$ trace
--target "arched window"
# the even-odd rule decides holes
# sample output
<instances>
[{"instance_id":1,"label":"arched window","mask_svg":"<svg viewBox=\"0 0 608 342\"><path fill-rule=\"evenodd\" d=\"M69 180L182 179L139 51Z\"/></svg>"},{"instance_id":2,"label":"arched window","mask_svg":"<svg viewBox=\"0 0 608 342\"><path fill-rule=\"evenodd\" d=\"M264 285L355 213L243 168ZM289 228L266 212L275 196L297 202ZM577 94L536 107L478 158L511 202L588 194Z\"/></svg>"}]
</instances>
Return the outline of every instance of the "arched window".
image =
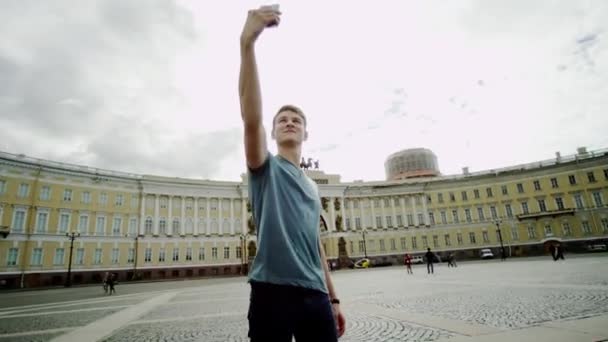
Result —
<instances>
[{"instance_id":1,"label":"arched window","mask_svg":"<svg viewBox=\"0 0 608 342\"><path fill-rule=\"evenodd\" d=\"M145 234L152 234L152 219L151 217L147 217L145 223Z\"/></svg>"}]
</instances>

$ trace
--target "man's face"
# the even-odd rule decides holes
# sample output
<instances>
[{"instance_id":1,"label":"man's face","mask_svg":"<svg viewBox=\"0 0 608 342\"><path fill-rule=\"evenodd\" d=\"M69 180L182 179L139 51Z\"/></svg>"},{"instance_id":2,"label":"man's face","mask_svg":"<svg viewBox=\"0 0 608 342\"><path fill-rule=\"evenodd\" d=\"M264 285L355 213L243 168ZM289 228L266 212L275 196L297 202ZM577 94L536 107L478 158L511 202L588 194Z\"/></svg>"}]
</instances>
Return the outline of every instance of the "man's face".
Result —
<instances>
[{"instance_id":1,"label":"man's face","mask_svg":"<svg viewBox=\"0 0 608 342\"><path fill-rule=\"evenodd\" d=\"M274 126L272 132L272 137L276 140L278 145L289 144L300 144L307 139L307 133L304 118L299 114L292 111L282 111L274 118Z\"/></svg>"}]
</instances>

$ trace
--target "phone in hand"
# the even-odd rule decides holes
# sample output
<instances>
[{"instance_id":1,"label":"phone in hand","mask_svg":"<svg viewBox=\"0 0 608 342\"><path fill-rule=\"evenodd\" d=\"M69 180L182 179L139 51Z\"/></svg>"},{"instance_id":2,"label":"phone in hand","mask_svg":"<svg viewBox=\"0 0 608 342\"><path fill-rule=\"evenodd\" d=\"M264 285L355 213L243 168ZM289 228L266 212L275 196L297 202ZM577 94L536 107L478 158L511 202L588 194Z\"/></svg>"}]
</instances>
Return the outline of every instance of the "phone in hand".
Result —
<instances>
[{"instance_id":1,"label":"phone in hand","mask_svg":"<svg viewBox=\"0 0 608 342\"><path fill-rule=\"evenodd\" d=\"M275 12L279 12L280 8L280 5L278 4L274 4L272 5L268 5L260 7L263 9L269 9ZM266 26L269 27L277 26L279 22L277 21L273 21Z\"/></svg>"}]
</instances>

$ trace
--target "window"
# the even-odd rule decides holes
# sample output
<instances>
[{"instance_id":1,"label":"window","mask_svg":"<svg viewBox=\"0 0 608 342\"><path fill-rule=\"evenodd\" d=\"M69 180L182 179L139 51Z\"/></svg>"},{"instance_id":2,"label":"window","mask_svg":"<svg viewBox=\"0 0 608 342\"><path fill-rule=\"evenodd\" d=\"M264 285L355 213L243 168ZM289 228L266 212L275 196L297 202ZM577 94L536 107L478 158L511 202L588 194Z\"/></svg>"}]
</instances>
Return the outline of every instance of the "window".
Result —
<instances>
[{"instance_id":1,"label":"window","mask_svg":"<svg viewBox=\"0 0 608 342\"><path fill-rule=\"evenodd\" d=\"M152 219L151 217L147 217L145 223L145 234L152 234Z\"/></svg>"},{"instance_id":2,"label":"window","mask_svg":"<svg viewBox=\"0 0 608 342\"><path fill-rule=\"evenodd\" d=\"M539 209L541 212L545 212L547 211L546 204L544 200L545 199L539 199L538 202Z\"/></svg>"},{"instance_id":3,"label":"window","mask_svg":"<svg viewBox=\"0 0 608 342\"><path fill-rule=\"evenodd\" d=\"M346 229L350 230L351 228L351 223L350 218L346 218L345 221L345 223Z\"/></svg>"},{"instance_id":4,"label":"window","mask_svg":"<svg viewBox=\"0 0 608 342\"><path fill-rule=\"evenodd\" d=\"M560 187L558 185L557 179L556 178L552 178L550 179L552 188L556 188Z\"/></svg>"},{"instance_id":5,"label":"window","mask_svg":"<svg viewBox=\"0 0 608 342\"><path fill-rule=\"evenodd\" d=\"M159 253L159 262L165 262L165 250L164 248L160 248Z\"/></svg>"},{"instance_id":6,"label":"window","mask_svg":"<svg viewBox=\"0 0 608 342\"><path fill-rule=\"evenodd\" d=\"M119 249L117 248L113 248L112 251L112 256L111 263L114 264L118 264L119 262Z\"/></svg>"},{"instance_id":7,"label":"window","mask_svg":"<svg viewBox=\"0 0 608 342\"><path fill-rule=\"evenodd\" d=\"M136 195L131 195L131 199L130 204L131 208L136 208L138 205L138 199Z\"/></svg>"},{"instance_id":8,"label":"window","mask_svg":"<svg viewBox=\"0 0 608 342\"><path fill-rule=\"evenodd\" d=\"M569 184L572 185L576 185L576 180L575 175L570 175L568 176L569 180Z\"/></svg>"},{"instance_id":9,"label":"window","mask_svg":"<svg viewBox=\"0 0 608 342\"><path fill-rule=\"evenodd\" d=\"M489 236L487 231L483 231L482 234L483 239L484 243L488 243L490 242L489 240Z\"/></svg>"},{"instance_id":10,"label":"window","mask_svg":"<svg viewBox=\"0 0 608 342\"><path fill-rule=\"evenodd\" d=\"M447 216L445 211L441 211L440 214L442 224L447 224Z\"/></svg>"},{"instance_id":11,"label":"window","mask_svg":"<svg viewBox=\"0 0 608 342\"><path fill-rule=\"evenodd\" d=\"M384 207L386 208L390 206L390 199L388 198L384 198Z\"/></svg>"},{"instance_id":12,"label":"window","mask_svg":"<svg viewBox=\"0 0 608 342\"><path fill-rule=\"evenodd\" d=\"M470 209L466 208L468 209L465 209L465 213L466 221L470 223L471 221L472 223L472 219Z\"/></svg>"},{"instance_id":13,"label":"window","mask_svg":"<svg viewBox=\"0 0 608 342\"><path fill-rule=\"evenodd\" d=\"M352 253L354 253L354 245L353 241L349 241L350 251Z\"/></svg>"},{"instance_id":14,"label":"window","mask_svg":"<svg viewBox=\"0 0 608 342\"><path fill-rule=\"evenodd\" d=\"M362 254L365 250L365 241L361 240L360 240L358 244L360 254L361 252Z\"/></svg>"},{"instance_id":15,"label":"window","mask_svg":"<svg viewBox=\"0 0 608 342\"><path fill-rule=\"evenodd\" d=\"M478 189L474 189L474 197L475 199L479 199L480 198L480 194Z\"/></svg>"},{"instance_id":16,"label":"window","mask_svg":"<svg viewBox=\"0 0 608 342\"><path fill-rule=\"evenodd\" d=\"M359 217L356 217L355 220L355 225L356 229L361 229L361 221Z\"/></svg>"},{"instance_id":17,"label":"window","mask_svg":"<svg viewBox=\"0 0 608 342\"><path fill-rule=\"evenodd\" d=\"M23 198L27 197L29 193L29 184L25 183L21 183L19 187L18 196L18 197Z\"/></svg>"},{"instance_id":18,"label":"window","mask_svg":"<svg viewBox=\"0 0 608 342\"><path fill-rule=\"evenodd\" d=\"M426 223L424 217L424 215L420 213L418 213L418 224L420 225L424 225Z\"/></svg>"},{"instance_id":19,"label":"window","mask_svg":"<svg viewBox=\"0 0 608 342\"><path fill-rule=\"evenodd\" d=\"M508 195L508 189L506 185L502 185L501 187L502 195Z\"/></svg>"},{"instance_id":20,"label":"window","mask_svg":"<svg viewBox=\"0 0 608 342\"><path fill-rule=\"evenodd\" d=\"M50 186L43 186L40 193L40 200L47 201L45 200L50 200L50 196L51 192L50 190Z\"/></svg>"},{"instance_id":21,"label":"window","mask_svg":"<svg viewBox=\"0 0 608 342\"><path fill-rule=\"evenodd\" d=\"M124 199L123 194L117 194L115 198L115 206L122 206L123 204Z\"/></svg>"},{"instance_id":22,"label":"window","mask_svg":"<svg viewBox=\"0 0 608 342\"><path fill-rule=\"evenodd\" d=\"M562 228L564 236L571 236L572 234L571 228L568 222L563 222L562 224Z\"/></svg>"},{"instance_id":23,"label":"window","mask_svg":"<svg viewBox=\"0 0 608 342\"><path fill-rule=\"evenodd\" d=\"M402 215L397 215L396 218L397 222L397 226L403 226L403 219Z\"/></svg>"},{"instance_id":24,"label":"window","mask_svg":"<svg viewBox=\"0 0 608 342\"><path fill-rule=\"evenodd\" d=\"M354 202L353 200L353 207L354 209L358 209L359 207L359 203L356 199Z\"/></svg>"},{"instance_id":25,"label":"window","mask_svg":"<svg viewBox=\"0 0 608 342\"><path fill-rule=\"evenodd\" d=\"M396 243L394 238L393 238L390 240L391 244L391 249L392 251L396 250Z\"/></svg>"},{"instance_id":26,"label":"window","mask_svg":"<svg viewBox=\"0 0 608 342\"><path fill-rule=\"evenodd\" d=\"M522 202L521 205L522 209L522 213L525 214L529 214L529 210L527 202Z\"/></svg>"},{"instance_id":27,"label":"window","mask_svg":"<svg viewBox=\"0 0 608 342\"><path fill-rule=\"evenodd\" d=\"M459 223L458 211L456 210L452 210L452 214L454 223Z\"/></svg>"},{"instance_id":28,"label":"window","mask_svg":"<svg viewBox=\"0 0 608 342\"><path fill-rule=\"evenodd\" d=\"M145 249L144 258L144 262L146 263L150 263L152 259L152 248L147 248Z\"/></svg>"},{"instance_id":29,"label":"window","mask_svg":"<svg viewBox=\"0 0 608 342\"><path fill-rule=\"evenodd\" d=\"M393 203L394 206L396 207L400 205L400 198L394 198ZM430 198L430 196L428 197ZM430 199L429 200L430 203Z\"/></svg>"},{"instance_id":30,"label":"window","mask_svg":"<svg viewBox=\"0 0 608 342\"><path fill-rule=\"evenodd\" d=\"M445 234L444 237L444 241L446 246L451 246L450 236L449 234Z\"/></svg>"},{"instance_id":31,"label":"window","mask_svg":"<svg viewBox=\"0 0 608 342\"><path fill-rule=\"evenodd\" d=\"M492 218L495 219L499 218L498 217L497 211L495 206L491 206L490 209Z\"/></svg>"},{"instance_id":32,"label":"window","mask_svg":"<svg viewBox=\"0 0 608 342\"><path fill-rule=\"evenodd\" d=\"M574 196L575 204L577 209L583 209L584 207L583 199L581 194L575 194Z\"/></svg>"},{"instance_id":33,"label":"window","mask_svg":"<svg viewBox=\"0 0 608 342\"><path fill-rule=\"evenodd\" d=\"M241 259L242 257L242 248L239 246L237 246L236 249L236 257L237 259Z\"/></svg>"},{"instance_id":34,"label":"window","mask_svg":"<svg viewBox=\"0 0 608 342\"><path fill-rule=\"evenodd\" d=\"M435 221L434 214L433 212L429 212L428 214L429 216L429 220L431 225L435 225Z\"/></svg>"},{"instance_id":35,"label":"window","mask_svg":"<svg viewBox=\"0 0 608 342\"><path fill-rule=\"evenodd\" d=\"M228 247L224 247L224 259L229 259L230 257L230 248Z\"/></svg>"},{"instance_id":36,"label":"window","mask_svg":"<svg viewBox=\"0 0 608 342\"><path fill-rule=\"evenodd\" d=\"M10 248L8 252L7 262L7 266L15 266L17 265L18 253L18 248Z\"/></svg>"},{"instance_id":37,"label":"window","mask_svg":"<svg viewBox=\"0 0 608 342\"><path fill-rule=\"evenodd\" d=\"M63 200L63 201L67 202L71 202L72 198L72 190L70 189L64 189Z\"/></svg>"},{"instance_id":38,"label":"window","mask_svg":"<svg viewBox=\"0 0 608 342\"><path fill-rule=\"evenodd\" d=\"M121 235L121 231L122 219L119 217L115 217L113 221L113 229L112 227L113 235L116 236Z\"/></svg>"},{"instance_id":39,"label":"window","mask_svg":"<svg viewBox=\"0 0 608 342\"><path fill-rule=\"evenodd\" d=\"M555 199L556 205L559 211L560 210L564 210L564 206L563 199L560 197L556 197Z\"/></svg>"},{"instance_id":40,"label":"window","mask_svg":"<svg viewBox=\"0 0 608 342\"><path fill-rule=\"evenodd\" d=\"M462 233L458 232L457 235L457 241L458 245L462 245L463 243L463 238Z\"/></svg>"},{"instance_id":41,"label":"window","mask_svg":"<svg viewBox=\"0 0 608 342\"><path fill-rule=\"evenodd\" d=\"M589 171L591 172L587 172L587 175L589 183L595 183L596 181L595 176L593 171Z\"/></svg>"},{"instance_id":42,"label":"window","mask_svg":"<svg viewBox=\"0 0 608 342\"><path fill-rule=\"evenodd\" d=\"M492 189L493 188L489 187L487 188L486 189L487 197L493 197L493 194Z\"/></svg>"},{"instance_id":43,"label":"window","mask_svg":"<svg viewBox=\"0 0 608 342\"><path fill-rule=\"evenodd\" d=\"M382 221L381 216L376 216L376 225L378 228L382 228Z\"/></svg>"},{"instance_id":44,"label":"window","mask_svg":"<svg viewBox=\"0 0 608 342\"><path fill-rule=\"evenodd\" d=\"M451 192L449 193L450 201L453 202L455 201L455 197L454 193Z\"/></svg>"},{"instance_id":45,"label":"window","mask_svg":"<svg viewBox=\"0 0 608 342\"><path fill-rule=\"evenodd\" d=\"M94 257L94 261L93 263L97 265L102 263L102 249L100 248L96 248L95 250Z\"/></svg>"},{"instance_id":46,"label":"window","mask_svg":"<svg viewBox=\"0 0 608 342\"><path fill-rule=\"evenodd\" d=\"M213 260L217 260L218 256L217 255L218 252L217 247L212 247L212 258Z\"/></svg>"},{"instance_id":47,"label":"window","mask_svg":"<svg viewBox=\"0 0 608 342\"><path fill-rule=\"evenodd\" d=\"M81 202L84 204L90 204L91 202L91 196L90 192L86 191L82 193L81 198Z\"/></svg>"},{"instance_id":48,"label":"window","mask_svg":"<svg viewBox=\"0 0 608 342\"><path fill-rule=\"evenodd\" d=\"M4 194L6 191L6 187L7 183L6 180L4 180L0 179L0 194Z\"/></svg>"},{"instance_id":49,"label":"window","mask_svg":"<svg viewBox=\"0 0 608 342\"><path fill-rule=\"evenodd\" d=\"M179 261L179 248L175 247L173 249L172 257L172 261L176 262ZM217 255L217 252L216 253Z\"/></svg>"},{"instance_id":50,"label":"window","mask_svg":"<svg viewBox=\"0 0 608 342\"><path fill-rule=\"evenodd\" d=\"M34 248L33 253L31 259L31 265L34 266L41 266L42 264L42 248Z\"/></svg>"},{"instance_id":51,"label":"window","mask_svg":"<svg viewBox=\"0 0 608 342\"><path fill-rule=\"evenodd\" d=\"M97 217L96 224L96 235L104 235L105 233L105 217L101 216L99 217Z\"/></svg>"},{"instance_id":52,"label":"window","mask_svg":"<svg viewBox=\"0 0 608 342\"><path fill-rule=\"evenodd\" d=\"M467 193L466 191L462 191L461 193L461 197L463 201L464 201L468 200Z\"/></svg>"},{"instance_id":53,"label":"window","mask_svg":"<svg viewBox=\"0 0 608 342\"><path fill-rule=\"evenodd\" d=\"M433 245L435 248L439 248L438 236L437 235L433 235Z\"/></svg>"},{"instance_id":54,"label":"window","mask_svg":"<svg viewBox=\"0 0 608 342\"><path fill-rule=\"evenodd\" d=\"M602 217L601 222L603 233L607 233L608 231L608 218L603 218Z\"/></svg>"},{"instance_id":55,"label":"window","mask_svg":"<svg viewBox=\"0 0 608 342\"><path fill-rule=\"evenodd\" d=\"M86 233L88 230L88 215L80 215L79 219L78 232L82 233Z\"/></svg>"},{"instance_id":56,"label":"window","mask_svg":"<svg viewBox=\"0 0 608 342\"><path fill-rule=\"evenodd\" d=\"M427 236L423 236L421 237L422 239L423 248L428 248L429 244L428 246L428 240Z\"/></svg>"},{"instance_id":57,"label":"window","mask_svg":"<svg viewBox=\"0 0 608 342\"><path fill-rule=\"evenodd\" d=\"M535 227L531 226L528 226L528 235L529 239L535 239L536 237L536 231Z\"/></svg>"},{"instance_id":58,"label":"window","mask_svg":"<svg viewBox=\"0 0 608 342\"><path fill-rule=\"evenodd\" d=\"M54 265L63 265L64 263L64 248L56 248L53 262Z\"/></svg>"},{"instance_id":59,"label":"window","mask_svg":"<svg viewBox=\"0 0 608 342\"><path fill-rule=\"evenodd\" d=\"M21 232L24 230L25 216L25 210L23 209L16 209L13 215L12 230L16 232Z\"/></svg>"},{"instance_id":60,"label":"window","mask_svg":"<svg viewBox=\"0 0 608 342\"><path fill-rule=\"evenodd\" d=\"M484 221L485 219L485 217L484 212L482 207L478 207L477 209L478 213L478 217L480 221Z\"/></svg>"},{"instance_id":61,"label":"window","mask_svg":"<svg viewBox=\"0 0 608 342\"><path fill-rule=\"evenodd\" d=\"M540 191L541 189L540 182L538 180L534 180L536 181L533 181L534 188L536 191Z\"/></svg>"},{"instance_id":62,"label":"window","mask_svg":"<svg viewBox=\"0 0 608 342\"><path fill-rule=\"evenodd\" d=\"M505 209L507 217L511 218L512 216L513 218L513 213L512 208L510 204L505 204Z\"/></svg>"},{"instance_id":63,"label":"window","mask_svg":"<svg viewBox=\"0 0 608 342\"><path fill-rule=\"evenodd\" d=\"M412 249L417 249L417 238L415 237L413 237L411 238L412 242Z\"/></svg>"},{"instance_id":64,"label":"window","mask_svg":"<svg viewBox=\"0 0 608 342\"><path fill-rule=\"evenodd\" d=\"M61 213L60 215L58 231L60 233L66 233L68 230L70 218L70 214L68 213Z\"/></svg>"},{"instance_id":65,"label":"window","mask_svg":"<svg viewBox=\"0 0 608 342\"><path fill-rule=\"evenodd\" d=\"M381 240L380 241L380 251L385 251L385 240L383 239Z\"/></svg>"},{"instance_id":66,"label":"window","mask_svg":"<svg viewBox=\"0 0 608 342\"><path fill-rule=\"evenodd\" d=\"M600 191L597 191L592 193L593 197L596 207L602 207L603 205L602 195Z\"/></svg>"},{"instance_id":67,"label":"window","mask_svg":"<svg viewBox=\"0 0 608 342\"><path fill-rule=\"evenodd\" d=\"M582 229L584 234L587 235L592 233L591 226L590 226L588 221L583 221L582 224Z\"/></svg>"},{"instance_id":68,"label":"window","mask_svg":"<svg viewBox=\"0 0 608 342\"><path fill-rule=\"evenodd\" d=\"M407 218L408 226L412 226L414 225L413 221L413 217L412 214L407 214Z\"/></svg>"},{"instance_id":69,"label":"window","mask_svg":"<svg viewBox=\"0 0 608 342\"><path fill-rule=\"evenodd\" d=\"M36 232L41 233L42 233L46 232L47 228L48 216L48 212L38 212L36 223Z\"/></svg>"},{"instance_id":70,"label":"window","mask_svg":"<svg viewBox=\"0 0 608 342\"><path fill-rule=\"evenodd\" d=\"M516 240L515 241L519 240L519 233L517 227L512 227L511 230L511 234L512 240Z\"/></svg>"},{"instance_id":71,"label":"window","mask_svg":"<svg viewBox=\"0 0 608 342\"><path fill-rule=\"evenodd\" d=\"M76 252L76 255L75 264L79 265L83 265L84 263L84 252L85 252L84 248L78 248Z\"/></svg>"},{"instance_id":72,"label":"window","mask_svg":"<svg viewBox=\"0 0 608 342\"><path fill-rule=\"evenodd\" d=\"M174 218L172 225L173 234L179 234L180 227L180 223L178 218Z\"/></svg>"},{"instance_id":73,"label":"window","mask_svg":"<svg viewBox=\"0 0 608 342\"><path fill-rule=\"evenodd\" d=\"M550 237L553 236L552 226L549 224L545 224L544 228L544 232L546 237Z\"/></svg>"},{"instance_id":74,"label":"window","mask_svg":"<svg viewBox=\"0 0 608 342\"><path fill-rule=\"evenodd\" d=\"M199 250L199 258L198 256L199 261L201 261L205 260L205 249L204 247L200 247Z\"/></svg>"},{"instance_id":75,"label":"window","mask_svg":"<svg viewBox=\"0 0 608 342\"><path fill-rule=\"evenodd\" d=\"M129 226L128 231L129 229L129 234L134 235L132 234L137 234L137 218L131 218L129 221Z\"/></svg>"},{"instance_id":76,"label":"window","mask_svg":"<svg viewBox=\"0 0 608 342\"><path fill-rule=\"evenodd\" d=\"M470 232L469 235L470 243L472 244L476 244L476 237L474 232Z\"/></svg>"},{"instance_id":77,"label":"window","mask_svg":"<svg viewBox=\"0 0 608 342\"><path fill-rule=\"evenodd\" d=\"M380 200L376 198L373 200L373 204L374 208L379 208L380 206Z\"/></svg>"},{"instance_id":78,"label":"window","mask_svg":"<svg viewBox=\"0 0 608 342\"><path fill-rule=\"evenodd\" d=\"M438 193L437 195L438 199L438 203L443 203L443 195L442 193Z\"/></svg>"},{"instance_id":79,"label":"window","mask_svg":"<svg viewBox=\"0 0 608 342\"><path fill-rule=\"evenodd\" d=\"M402 250L406 250L406 239L405 237L401 237L400 240L401 248Z\"/></svg>"},{"instance_id":80,"label":"window","mask_svg":"<svg viewBox=\"0 0 608 342\"><path fill-rule=\"evenodd\" d=\"M159 234L163 235L166 234L166 222L165 218L161 218L159 221Z\"/></svg>"},{"instance_id":81,"label":"window","mask_svg":"<svg viewBox=\"0 0 608 342\"><path fill-rule=\"evenodd\" d=\"M107 193L103 192L101 192L99 198L99 204L103 206L107 205Z\"/></svg>"},{"instance_id":82,"label":"window","mask_svg":"<svg viewBox=\"0 0 608 342\"><path fill-rule=\"evenodd\" d=\"M390 216L386 216L385 218L387 225L388 228L393 227L392 221L392 217Z\"/></svg>"},{"instance_id":83,"label":"window","mask_svg":"<svg viewBox=\"0 0 608 342\"><path fill-rule=\"evenodd\" d=\"M519 193L524 193L523 183L522 185L522 183L518 183L516 184L518 192Z\"/></svg>"}]
</instances>

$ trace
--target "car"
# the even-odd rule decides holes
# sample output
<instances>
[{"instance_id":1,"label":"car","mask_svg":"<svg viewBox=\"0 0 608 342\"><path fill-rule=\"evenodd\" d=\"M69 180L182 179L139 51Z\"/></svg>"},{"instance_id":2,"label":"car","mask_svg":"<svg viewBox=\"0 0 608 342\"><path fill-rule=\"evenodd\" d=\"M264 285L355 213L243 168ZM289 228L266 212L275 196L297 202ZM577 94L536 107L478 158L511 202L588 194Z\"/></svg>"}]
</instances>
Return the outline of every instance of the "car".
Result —
<instances>
[{"instance_id":1,"label":"car","mask_svg":"<svg viewBox=\"0 0 608 342\"><path fill-rule=\"evenodd\" d=\"M363 258L354 263L354 268L369 268L371 265L370 260L366 258Z\"/></svg>"},{"instance_id":2,"label":"car","mask_svg":"<svg viewBox=\"0 0 608 342\"><path fill-rule=\"evenodd\" d=\"M424 262L423 257L421 256L415 256L413 257L412 258L412 264L423 264Z\"/></svg>"},{"instance_id":3,"label":"car","mask_svg":"<svg viewBox=\"0 0 608 342\"><path fill-rule=\"evenodd\" d=\"M491 249L483 249L480 251L480 255L481 259L492 259L494 258L494 254L492 253Z\"/></svg>"},{"instance_id":4,"label":"car","mask_svg":"<svg viewBox=\"0 0 608 342\"><path fill-rule=\"evenodd\" d=\"M608 250L606 244L593 244L591 245L587 245L586 248L588 252L603 252Z\"/></svg>"}]
</instances>

